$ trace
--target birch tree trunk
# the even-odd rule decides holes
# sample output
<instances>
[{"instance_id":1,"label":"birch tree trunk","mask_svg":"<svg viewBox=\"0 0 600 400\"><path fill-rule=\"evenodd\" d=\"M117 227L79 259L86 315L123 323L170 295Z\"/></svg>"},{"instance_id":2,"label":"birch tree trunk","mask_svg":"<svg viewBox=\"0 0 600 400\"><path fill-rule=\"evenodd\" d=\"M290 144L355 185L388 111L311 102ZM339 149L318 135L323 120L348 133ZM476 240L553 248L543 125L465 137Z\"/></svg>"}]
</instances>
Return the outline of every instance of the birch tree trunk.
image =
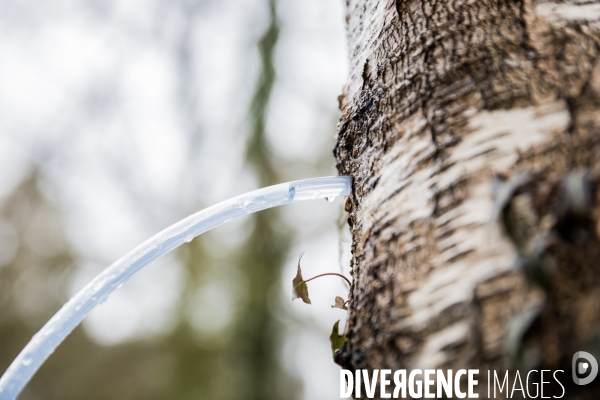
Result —
<instances>
[{"instance_id":1,"label":"birch tree trunk","mask_svg":"<svg viewBox=\"0 0 600 400\"><path fill-rule=\"evenodd\" d=\"M353 275L346 343L336 360L349 369L479 368L481 384L487 369L564 369L561 379L569 398L597 398L599 377L589 386L575 386L571 380L570 359L580 349L597 355L600 341L600 197L598 181L600 166L600 1L488 0L347 0L347 28L351 65L350 79L340 99L341 117L335 153L339 173L354 177L354 190L346 203L353 240Z\"/></svg>"}]
</instances>

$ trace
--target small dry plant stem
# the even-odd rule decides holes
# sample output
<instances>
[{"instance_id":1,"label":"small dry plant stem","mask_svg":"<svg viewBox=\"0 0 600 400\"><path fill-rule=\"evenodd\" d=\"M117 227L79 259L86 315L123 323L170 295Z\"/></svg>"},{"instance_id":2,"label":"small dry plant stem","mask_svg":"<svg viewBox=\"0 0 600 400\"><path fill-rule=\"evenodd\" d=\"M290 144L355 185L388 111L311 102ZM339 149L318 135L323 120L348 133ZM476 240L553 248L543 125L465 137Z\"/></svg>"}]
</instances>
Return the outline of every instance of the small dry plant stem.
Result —
<instances>
[{"instance_id":1,"label":"small dry plant stem","mask_svg":"<svg viewBox=\"0 0 600 400\"><path fill-rule=\"evenodd\" d=\"M351 283L349 279L345 276L341 274L333 272L328 272L330 273L323 273L303 281L306 283L317 278L324 276L337 276L342 278L347 282L350 287L351 285Z\"/></svg>"}]
</instances>

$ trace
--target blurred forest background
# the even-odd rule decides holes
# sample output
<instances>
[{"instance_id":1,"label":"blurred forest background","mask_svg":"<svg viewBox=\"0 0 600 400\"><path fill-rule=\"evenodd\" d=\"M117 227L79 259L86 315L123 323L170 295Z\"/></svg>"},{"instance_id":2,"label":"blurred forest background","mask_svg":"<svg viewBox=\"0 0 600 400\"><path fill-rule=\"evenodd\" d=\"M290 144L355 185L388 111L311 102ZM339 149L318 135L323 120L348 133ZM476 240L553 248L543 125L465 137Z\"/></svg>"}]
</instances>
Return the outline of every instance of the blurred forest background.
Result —
<instances>
[{"instance_id":1,"label":"blurred forest background","mask_svg":"<svg viewBox=\"0 0 600 400\"><path fill-rule=\"evenodd\" d=\"M289 180L336 174L332 153L338 112L336 99L346 78L347 65L342 0L210 0L78 1L0 0L0 339L0 374L4 371L37 330L77 291L109 264L159 230L200 209L246 191ZM347 295L343 281L325 278L311 283L312 307L290 301L291 283L300 251L306 251L302 265L307 277L320 272L346 270L348 239L339 222L343 218L340 200L291 205L235 221L206 234L140 272L95 310L58 349L25 389L20 399L169 399L322 400L338 398L338 369L331 359L328 337L334 321L345 318L345 311L330 308L335 295Z\"/></svg>"}]
</instances>

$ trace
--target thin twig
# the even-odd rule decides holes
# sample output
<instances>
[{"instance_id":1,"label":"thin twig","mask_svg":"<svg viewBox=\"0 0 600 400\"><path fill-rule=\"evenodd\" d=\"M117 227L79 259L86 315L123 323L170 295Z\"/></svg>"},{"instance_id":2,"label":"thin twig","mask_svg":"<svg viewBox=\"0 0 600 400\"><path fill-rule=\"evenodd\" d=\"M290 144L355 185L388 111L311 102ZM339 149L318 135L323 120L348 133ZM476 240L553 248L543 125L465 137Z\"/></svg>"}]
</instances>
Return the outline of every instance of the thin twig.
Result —
<instances>
[{"instance_id":1,"label":"thin twig","mask_svg":"<svg viewBox=\"0 0 600 400\"><path fill-rule=\"evenodd\" d=\"M342 278L347 282L350 287L351 285L351 283L349 279L345 276L339 273L331 272L327 273L325 273L317 275L309 279L303 281L306 283L317 278L324 276L337 276Z\"/></svg>"}]
</instances>

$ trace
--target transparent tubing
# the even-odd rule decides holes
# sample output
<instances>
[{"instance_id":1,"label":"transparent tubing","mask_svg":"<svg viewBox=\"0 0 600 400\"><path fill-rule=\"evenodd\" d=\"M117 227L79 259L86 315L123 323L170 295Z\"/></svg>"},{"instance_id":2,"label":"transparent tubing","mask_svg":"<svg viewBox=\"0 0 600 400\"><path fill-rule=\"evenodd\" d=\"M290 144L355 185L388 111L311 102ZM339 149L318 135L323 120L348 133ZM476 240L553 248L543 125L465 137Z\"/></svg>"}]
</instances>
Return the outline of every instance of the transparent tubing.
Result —
<instances>
[{"instance_id":1,"label":"transparent tubing","mask_svg":"<svg viewBox=\"0 0 600 400\"><path fill-rule=\"evenodd\" d=\"M32 339L16 358L0 379L0 400L12 400L16 398L34 374L57 347L94 307L104 302L111 293L139 270L154 260L197 236L230 220L269 208L300 201L325 198L329 200L335 197L349 195L351 188L351 177L323 177L290 182L272 186L247 193L222 202L198 212L172 225L140 245L108 267L67 302Z\"/></svg>"}]
</instances>

